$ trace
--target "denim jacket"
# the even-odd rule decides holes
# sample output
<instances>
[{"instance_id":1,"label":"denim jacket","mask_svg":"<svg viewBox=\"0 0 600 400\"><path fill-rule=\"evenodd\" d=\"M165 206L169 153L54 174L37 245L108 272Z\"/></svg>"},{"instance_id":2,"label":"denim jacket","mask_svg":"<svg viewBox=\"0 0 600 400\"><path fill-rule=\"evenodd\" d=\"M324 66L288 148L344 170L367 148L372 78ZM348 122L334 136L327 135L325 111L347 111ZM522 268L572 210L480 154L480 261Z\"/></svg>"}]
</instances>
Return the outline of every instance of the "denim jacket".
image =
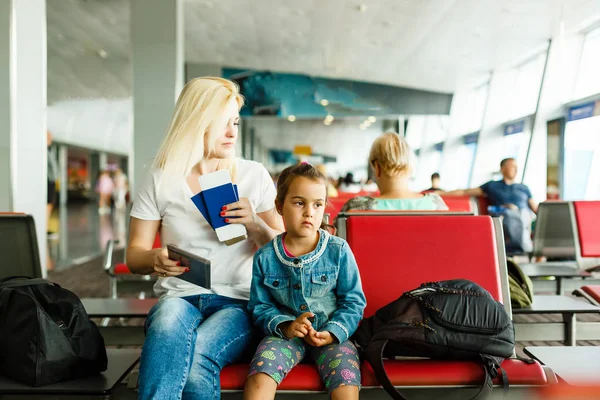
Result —
<instances>
[{"instance_id":1,"label":"denim jacket","mask_svg":"<svg viewBox=\"0 0 600 400\"><path fill-rule=\"evenodd\" d=\"M257 252L254 256L252 284L248 308L253 317L255 324L268 335L284 337L278 325L287 321L292 321L305 312L312 312L315 316L312 325L318 331L330 331L340 343L348 339L355 331L362 317L366 302L361 283L356 261L346 241L321 229L318 243L314 251L299 257L290 258L285 253L282 242L283 234L276 237Z\"/></svg>"}]
</instances>

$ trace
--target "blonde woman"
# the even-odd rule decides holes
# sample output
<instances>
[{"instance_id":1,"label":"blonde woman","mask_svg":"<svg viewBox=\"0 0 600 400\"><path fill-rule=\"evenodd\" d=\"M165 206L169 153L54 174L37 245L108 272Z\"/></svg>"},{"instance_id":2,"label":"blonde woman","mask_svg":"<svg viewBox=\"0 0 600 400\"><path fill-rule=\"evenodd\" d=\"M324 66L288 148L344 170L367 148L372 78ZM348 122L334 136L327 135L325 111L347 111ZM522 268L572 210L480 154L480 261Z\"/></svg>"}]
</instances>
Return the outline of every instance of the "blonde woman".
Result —
<instances>
[{"instance_id":1,"label":"blonde woman","mask_svg":"<svg viewBox=\"0 0 600 400\"><path fill-rule=\"evenodd\" d=\"M438 194L423 194L409 189L409 183L411 171L410 158L411 152L406 140L395 133L385 133L376 139L372 145L369 157L369 162L374 174L375 181L379 189L380 195L376 197L356 197L351 199L343 206L342 211L357 210L448 210L447 206Z\"/></svg>"},{"instance_id":2,"label":"blonde woman","mask_svg":"<svg viewBox=\"0 0 600 400\"><path fill-rule=\"evenodd\" d=\"M185 86L179 97L167 135L158 152L153 170L133 203L127 259L129 269L138 274L159 274L154 290L163 296L149 314L146 323L146 337L140 362L139 399L178 399L183 398L220 399L220 372L223 367L239 359L246 350L253 351L258 337L254 337L252 320L246 309L251 282L253 252L283 230L282 220L274 208L275 188L267 171L260 163L235 158L235 145L238 137L239 111L244 102L235 83L225 79L208 77L194 79ZM214 231L193 204L191 197L202 189L198 179L201 175L228 168L239 191L240 201L225 206L221 215L233 218L228 222L245 225L249 238L230 246L219 242ZM172 243L185 250L211 260L212 291L177 278L185 269L169 259L166 248L152 250L153 239L160 229L162 244Z\"/></svg>"}]
</instances>

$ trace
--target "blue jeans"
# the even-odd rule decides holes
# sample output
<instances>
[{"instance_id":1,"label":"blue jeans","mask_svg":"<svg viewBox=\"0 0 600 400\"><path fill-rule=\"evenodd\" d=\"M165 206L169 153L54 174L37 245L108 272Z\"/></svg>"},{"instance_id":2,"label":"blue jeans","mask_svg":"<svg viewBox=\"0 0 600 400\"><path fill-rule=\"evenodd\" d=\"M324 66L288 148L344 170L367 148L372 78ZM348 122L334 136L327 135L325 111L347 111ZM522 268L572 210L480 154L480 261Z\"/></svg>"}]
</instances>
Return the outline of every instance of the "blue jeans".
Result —
<instances>
[{"instance_id":1,"label":"blue jeans","mask_svg":"<svg viewBox=\"0 0 600 400\"><path fill-rule=\"evenodd\" d=\"M206 399L220 399L220 372L223 367L237 361L245 355L252 355L259 338L253 328L252 318L246 310L247 301L210 294L183 298L169 297L161 299L151 310L146 321L146 337L141 356L139 382L139 399L179 399L183 398Z\"/></svg>"}]
</instances>

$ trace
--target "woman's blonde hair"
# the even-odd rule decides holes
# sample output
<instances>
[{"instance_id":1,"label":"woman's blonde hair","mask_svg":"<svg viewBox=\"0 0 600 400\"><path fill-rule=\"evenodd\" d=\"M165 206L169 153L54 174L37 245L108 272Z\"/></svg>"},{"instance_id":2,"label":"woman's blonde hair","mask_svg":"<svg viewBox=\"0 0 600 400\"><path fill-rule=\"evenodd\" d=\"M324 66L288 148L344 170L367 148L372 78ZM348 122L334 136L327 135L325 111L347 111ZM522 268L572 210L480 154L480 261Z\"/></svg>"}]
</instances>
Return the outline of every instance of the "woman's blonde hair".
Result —
<instances>
[{"instance_id":1,"label":"woman's blonde hair","mask_svg":"<svg viewBox=\"0 0 600 400\"><path fill-rule=\"evenodd\" d=\"M245 101L240 94L238 85L230 80L217 77L203 77L193 79L186 84L178 98L172 119L169 126L167 134L160 147L154 162L154 167L163 170L164 175L172 177L187 177L194 166L203 159L205 155L213 152L216 137L225 128L228 121L225 115L225 109L231 99L235 99L240 110ZM233 181L235 177L235 163L232 159L219 162L218 169L230 169ZM208 146L205 150L205 135Z\"/></svg>"},{"instance_id":2,"label":"woman's blonde hair","mask_svg":"<svg viewBox=\"0 0 600 400\"><path fill-rule=\"evenodd\" d=\"M410 170L410 149L405 139L396 133L384 133L375 140L370 150L369 161L372 167L377 163L385 174L389 176L395 176L401 173L408 173Z\"/></svg>"}]
</instances>

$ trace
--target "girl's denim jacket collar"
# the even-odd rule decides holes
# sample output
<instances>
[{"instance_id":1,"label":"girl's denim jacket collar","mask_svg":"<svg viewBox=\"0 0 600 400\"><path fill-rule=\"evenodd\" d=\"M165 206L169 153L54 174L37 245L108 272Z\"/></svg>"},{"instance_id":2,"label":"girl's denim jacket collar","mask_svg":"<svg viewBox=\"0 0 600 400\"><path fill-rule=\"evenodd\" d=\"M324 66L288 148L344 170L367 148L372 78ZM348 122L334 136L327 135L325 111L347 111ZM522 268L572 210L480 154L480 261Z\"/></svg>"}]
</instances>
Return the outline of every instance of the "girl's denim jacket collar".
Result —
<instances>
[{"instance_id":1,"label":"girl's denim jacket collar","mask_svg":"<svg viewBox=\"0 0 600 400\"><path fill-rule=\"evenodd\" d=\"M312 327L319 331L329 331L341 342L347 340L353 333L362 317L366 303L355 259L346 241L321 229L317 246L312 252L298 257L287 257L283 247L283 235L279 235L257 252L254 257L253 274L249 307L256 324L267 334L283 337L282 332L277 326L283 322L292 321L305 312L311 312L315 315Z\"/></svg>"}]
</instances>

